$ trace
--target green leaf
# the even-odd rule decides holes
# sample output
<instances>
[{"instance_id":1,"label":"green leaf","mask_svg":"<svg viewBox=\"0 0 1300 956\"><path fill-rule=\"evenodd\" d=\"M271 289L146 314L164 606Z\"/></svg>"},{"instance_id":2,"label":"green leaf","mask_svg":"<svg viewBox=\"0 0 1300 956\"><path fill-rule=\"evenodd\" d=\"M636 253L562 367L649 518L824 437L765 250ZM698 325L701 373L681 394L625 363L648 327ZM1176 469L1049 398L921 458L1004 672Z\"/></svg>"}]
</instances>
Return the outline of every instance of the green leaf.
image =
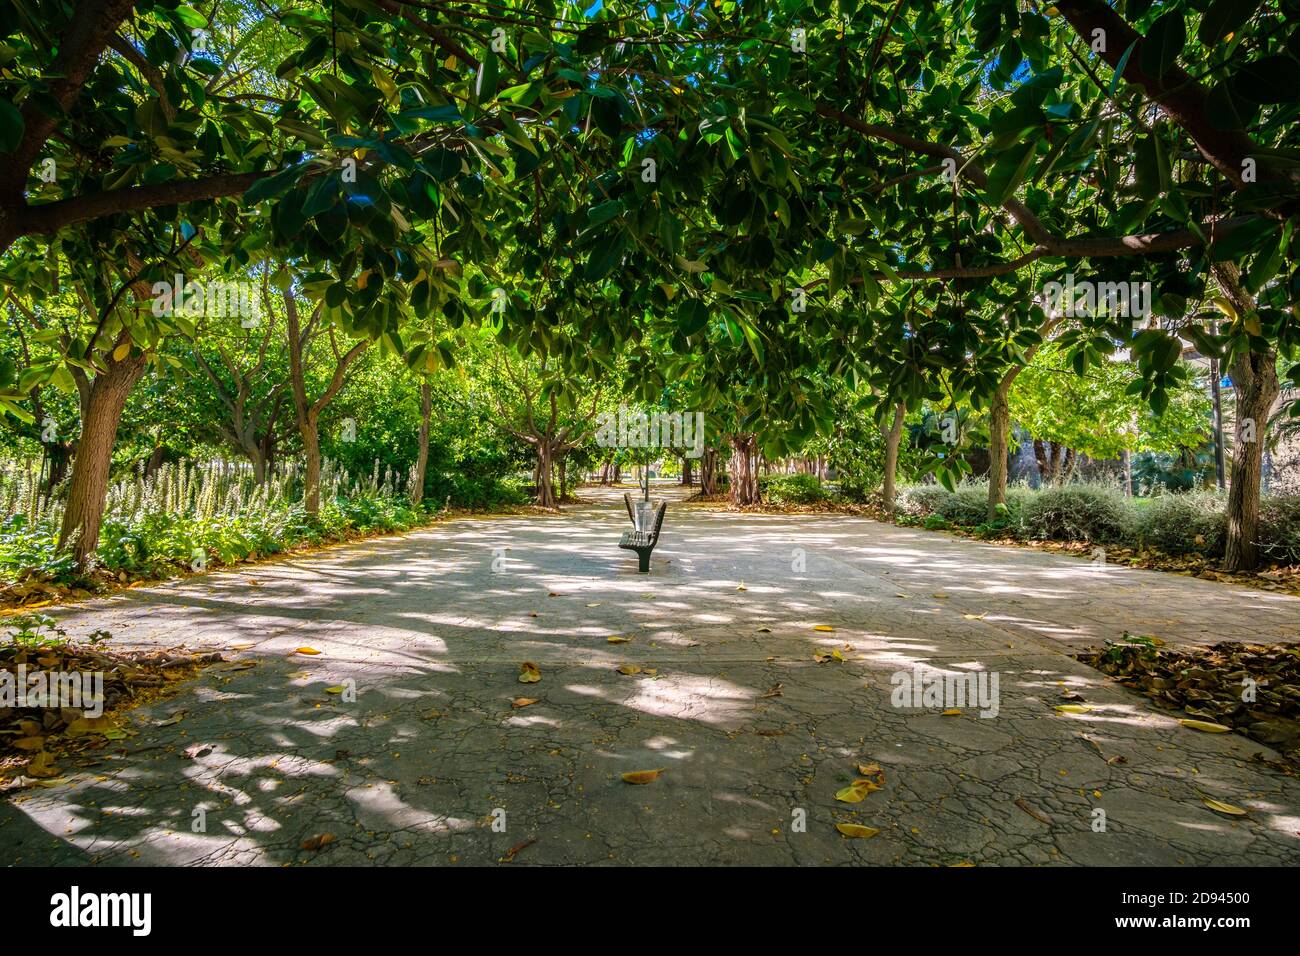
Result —
<instances>
[{"instance_id":1,"label":"green leaf","mask_svg":"<svg viewBox=\"0 0 1300 956\"><path fill-rule=\"evenodd\" d=\"M1235 33L1243 26L1260 4L1260 0L1214 0L1202 17L1197 33L1198 38L1202 45L1209 47L1215 46L1229 34Z\"/></svg>"},{"instance_id":2,"label":"green leaf","mask_svg":"<svg viewBox=\"0 0 1300 956\"><path fill-rule=\"evenodd\" d=\"M686 299L679 307L677 311L677 326L683 335L690 336L697 334L706 327L709 317L709 310L703 301L696 299Z\"/></svg>"},{"instance_id":3,"label":"green leaf","mask_svg":"<svg viewBox=\"0 0 1300 956\"><path fill-rule=\"evenodd\" d=\"M1000 205L1013 194L1027 174L1035 154L1036 138L1017 144L1004 152L994 165L988 176L986 194L990 203L994 205Z\"/></svg>"}]
</instances>

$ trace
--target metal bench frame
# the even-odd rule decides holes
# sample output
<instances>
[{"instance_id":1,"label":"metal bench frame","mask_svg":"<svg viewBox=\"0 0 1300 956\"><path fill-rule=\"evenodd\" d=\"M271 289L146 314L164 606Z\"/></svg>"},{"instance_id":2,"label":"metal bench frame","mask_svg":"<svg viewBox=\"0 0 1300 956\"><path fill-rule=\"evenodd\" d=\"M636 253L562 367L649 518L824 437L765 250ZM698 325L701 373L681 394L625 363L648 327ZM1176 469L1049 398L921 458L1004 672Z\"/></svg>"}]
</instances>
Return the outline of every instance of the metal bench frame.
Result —
<instances>
[{"instance_id":1,"label":"metal bench frame","mask_svg":"<svg viewBox=\"0 0 1300 956\"><path fill-rule=\"evenodd\" d=\"M652 530L648 532L632 530L624 532L617 547L636 552L639 564L638 569L640 573L648 573L651 553L657 544L666 512L667 500L659 502L655 512ZM635 529L635 518L630 494L624 493L624 501L629 517L632 521Z\"/></svg>"}]
</instances>

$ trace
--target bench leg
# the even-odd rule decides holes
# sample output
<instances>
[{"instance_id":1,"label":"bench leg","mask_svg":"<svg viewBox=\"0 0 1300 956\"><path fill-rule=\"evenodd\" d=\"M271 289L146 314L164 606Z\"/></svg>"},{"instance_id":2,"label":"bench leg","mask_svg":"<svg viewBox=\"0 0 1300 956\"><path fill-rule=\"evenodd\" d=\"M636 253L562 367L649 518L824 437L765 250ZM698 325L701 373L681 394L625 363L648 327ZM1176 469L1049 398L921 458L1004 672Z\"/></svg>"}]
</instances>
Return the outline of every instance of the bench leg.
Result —
<instances>
[{"instance_id":1,"label":"bench leg","mask_svg":"<svg viewBox=\"0 0 1300 956\"><path fill-rule=\"evenodd\" d=\"M648 574L649 570L650 557L651 551L648 549L641 549L637 551L639 566L639 572Z\"/></svg>"}]
</instances>

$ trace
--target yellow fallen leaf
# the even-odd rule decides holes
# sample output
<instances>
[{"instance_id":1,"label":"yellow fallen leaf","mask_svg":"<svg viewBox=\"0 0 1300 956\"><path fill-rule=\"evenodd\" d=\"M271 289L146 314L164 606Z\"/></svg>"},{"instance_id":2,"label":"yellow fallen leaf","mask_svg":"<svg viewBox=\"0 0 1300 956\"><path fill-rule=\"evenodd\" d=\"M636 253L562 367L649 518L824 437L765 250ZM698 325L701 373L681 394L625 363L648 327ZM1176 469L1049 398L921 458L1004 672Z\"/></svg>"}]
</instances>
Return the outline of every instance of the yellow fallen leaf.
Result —
<instances>
[{"instance_id":1,"label":"yellow fallen leaf","mask_svg":"<svg viewBox=\"0 0 1300 956\"><path fill-rule=\"evenodd\" d=\"M827 625L815 625L812 629L819 632L834 632L834 627Z\"/></svg>"},{"instance_id":2,"label":"yellow fallen leaf","mask_svg":"<svg viewBox=\"0 0 1300 956\"><path fill-rule=\"evenodd\" d=\"M342 693L346 688L340 685L325 688L325 692L328 694L337 695Z\"/></svg>"},{"instance_id":3,"label":"yellow fallen leaf","mask_svg":"<svg viewBox=\"0 0 1300 956\"><path fill-rule=\"evenodd\" d=\"M322 651L306 646L295 648L294 653L310 656L319 655Z\"/></svg>"},{"instance_id":4,"label":"yellow fallen leaf","mask_svg":"<svg viewBox=\"0 0 1300 956\"><path fill-rule=\"evenodd\" d=\"M1247 815L1249 811L1243 808L1221 802L1207 797L1203 797L1203 803L1212 810L1229 815L1238 816Z\"/></svg>"},{"instance_id":5,"label":"yellow fallen leaf","mask_svg":"<svg viewBox=\"0 0 1300 956\"><path fill-rule=\"evenodd\" d=\"M962 714L961 710L957 708L950 708L943 711L941 715L944 716L958 716Z\"/></svg>"},{"instance_id":6,"label":"yellow fallen leaf","mask_svg":"<svg viewBox=\"0 0 1300 956\"><path fill-rule=\"evenodd\" d=\"M848 803L860 803L869 793L882 789L874 780L860 779L835 793L835 800Z\"/></svg>"},{"instance_id":7,"label":"yellow fallen leaf","mask_svg":"<svg viewBox=\"0 0 1300 956\"><path fill-rule=\"evenodd\" d=\"M518 681L522 683L535 683L541 680L541 675L537 665L531 662L524 662L521 666Z\"/></svg>"},{"instance_id":8,"label":"yellow fallen leaf","mask_svg":"<svg viewBox=\"0 0 1300 956\"><path fill-rule=\"evenodd\" d=\"M878 763L873 762L866 764L857 764L857 770L860 775L864 777L879 776L883 777L883 770Z\"/></svg>"},{"instance_id":9,"label":"yellow fallen leaf","mask_svg":"<svg viewBox=\"0 0 1300 956\"><path fill-rule=\"evenodd\" d=\"M28 751L41 751L44 746L45 738L40 736L33 736L29 737L25 737L14 740L12 744L15 748Z\"/></svg>"},{"instance_id":10,"label":"yellow fallen leaf","mask_svg":"<svg viewBox=\"0 0 1300 956\"><path fill-rule=\"evenodd\" d=\"M511 705L513 709L520 709L537 703L539 699L536 699L520 697L512 700Z\"/></svg>"},{"instance_id":11,"label":"yellow fallen leaf","mask_svg":"<svg viewBox=\"0 0 1300 956\"><path fill-rule=\"evenodd\" d=\"M101 716L96 718L80 718L73 721L68 725L66 732L68 736L79 736L87 734L100 734L113 729L113 724L109 718Z\"/></svg>"},{"instance_id":12,"label":"yellow fallen leaf","mask_svg":"<svg viewBox=\"0 0 1300 956\"><path fill-rule=\"evenodd\" d=\"M747 589L742 581L736 589L738 591L747 591Z\"/></svg>"},{"instance_id":13,"label":"yellow fallen leaf","mask_svg":"<svg viewBox=\"0 0 1300 956\"><path fill-rule=\"evenodd\" d=\"M857 824L847 823L836 823L836 828L845 838L868 838L873 837L879 833L879 829Z\"/></svg>"},{"instance_id":14,"label":"yellow fallen leaf","mask_svg":"<svg viewBox=\"0 0 1300 956\"><path fill-rule=\"evenodd\" d=\"M664 771L661 769L640 771L623 773L620 778L627 783L637 785L644 785L653 782Z\"/></svg>"},{"instance_id":15,"label":"yellow fallen leaf","mask_svg":"<svg viewBox=\"0 0 1300 956\"><path fill-rule=\"evenodd\" d=\"M1080 714L1089 712L1093 709L1087 705L1071 704L1055 705L1054 710L1064 713Z\"/></svg>"},{"instance_id":16,"label":"yellow fallen leaf","mask_svg":"<svg viewBox=\"0 0 1300 956\"><path fill-rule=\"evenodd\" d=\"M607 636L607 642L611 644L621 644L630 642L630 638L623 636Z\"/></svg>"},{"instance_id":17,"label":"yellow fallen leaf","mask_svg":"<svg viewBox=\"0 0 1300 956\"><path fill-rule=\"evenodd\" d=\"M1221 733L1230 732L1232 728L1221 724L1193 719L1181 719L1180 724L1191 729L1209 733Z\"/></svg>"},{"instance_id":18,"label":"yellow fallen leaf","mask_svg":"<svg viewBox=\"0 0 1300 956\"><path fill-rule=\"evenodd\" d=\"M619 673L630 676L641 672L641 668L636 665L626 664L621 666L617 669Z\"/></svg>"},{"instance_id":19,"label":"yellow fallen leaf","mask_svg":"<svg viewBox=\"0 0 1300 956\"><path fill-rule=\"evenodd\" d=\"M50 778L58 775L58 768L53 765L51 756L48 752L42 751L34 756L25 769L24 773L29 776L37 778Z\"/></svg>"},{"instance_id":20,"label":"yellow fallen leaf","mask_svg":"<svg viewBox=\"0 0 1300 956\"><path fill-rule=\"evenodd\" d=\"M942 600L946 599L950 596L945 593L941 592L933 592L932 597Z\"/></svg>"}]
</instances>

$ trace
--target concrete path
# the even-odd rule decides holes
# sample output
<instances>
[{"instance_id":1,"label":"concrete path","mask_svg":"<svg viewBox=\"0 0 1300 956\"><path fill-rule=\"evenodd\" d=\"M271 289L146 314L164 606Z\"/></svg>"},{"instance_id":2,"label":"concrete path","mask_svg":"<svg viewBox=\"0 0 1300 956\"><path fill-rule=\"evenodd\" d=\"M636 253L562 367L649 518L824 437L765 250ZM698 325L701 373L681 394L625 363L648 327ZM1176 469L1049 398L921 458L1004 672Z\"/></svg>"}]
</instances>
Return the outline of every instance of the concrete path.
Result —
<instances>
[{"instance_id":1,"label":"concrete path","mask_svg":"<svg viewBox=\"0 0 1300 956\"><path fill-rule=\"evenodd\" d=\"M485 864L511 857L516 864L1291 864L1300 863L1300 783L1250 759L1264 748L1235 734L1199 734L1066 655L1129 630L1182 642L1300 638L1300 600L1167 574L1094 566L1076 558L994 546L847 517L742 515L672 506L649 576L615 542L629 522L612 496L562 516L460 519L417 533L126 593L55 612L75 636L107 627L117 645L221 649L245 664L212 667L175 699L131 713L132 736L88 766L66 766L67 784L23 792L0 804L0 862L24 864ZM998 696L984 707L894 706L896 679L921 673L997 675ZM868 761L884 768L884 788L853 805L834 799ZM1067 687L1082 694L1093 709L1076 715L1054 711ZM882 831L872 839L844 839L834 824L859 823ZM643 787L622 782L621 773L660 769L663 774ZM1250 810L1236 819L1207 808L1204 796ZM522 662L536 663L541 682L518 683ZM324 833L335 838L318 852L299 847Z\"/></svg>"}]
</instances>

